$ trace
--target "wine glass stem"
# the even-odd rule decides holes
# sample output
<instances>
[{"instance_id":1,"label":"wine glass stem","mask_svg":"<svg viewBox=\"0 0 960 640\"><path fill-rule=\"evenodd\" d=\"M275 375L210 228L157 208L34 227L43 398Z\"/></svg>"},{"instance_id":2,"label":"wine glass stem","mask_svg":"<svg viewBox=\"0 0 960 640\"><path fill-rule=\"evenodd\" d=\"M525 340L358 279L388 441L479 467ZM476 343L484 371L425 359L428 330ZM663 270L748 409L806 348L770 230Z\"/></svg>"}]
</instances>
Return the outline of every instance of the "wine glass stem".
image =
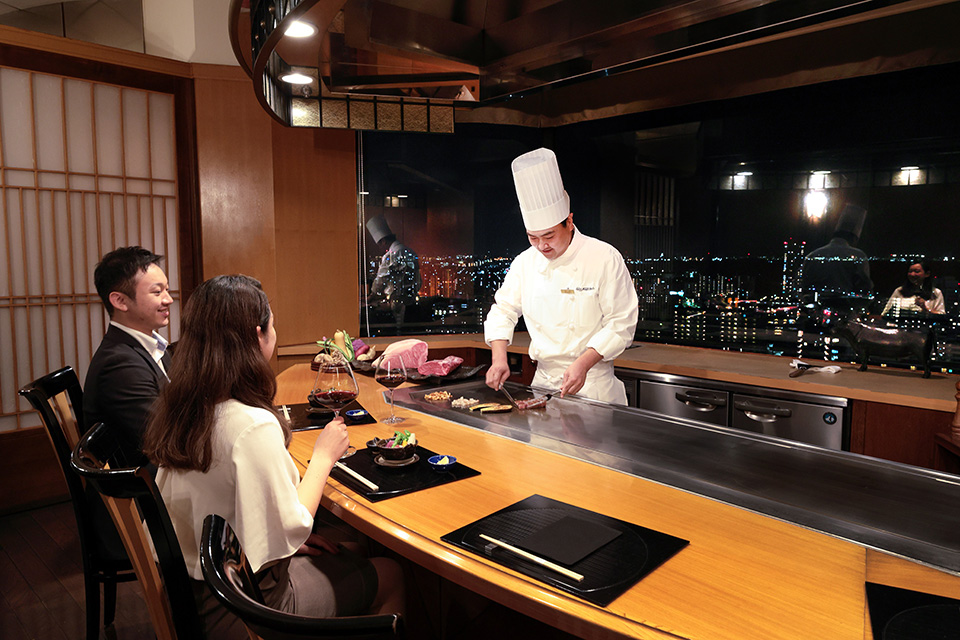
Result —
<instances>
[{"instance_id":1,"label":"wine glass stem","mask_svg":"<svg viewBox=\"0 0 960 640\"><path fill-rule=\"evenodd\" d=\"M390 389L391 412L391 419L395 417L394 408L394 389Z\"/></svg>"}]
</instances>

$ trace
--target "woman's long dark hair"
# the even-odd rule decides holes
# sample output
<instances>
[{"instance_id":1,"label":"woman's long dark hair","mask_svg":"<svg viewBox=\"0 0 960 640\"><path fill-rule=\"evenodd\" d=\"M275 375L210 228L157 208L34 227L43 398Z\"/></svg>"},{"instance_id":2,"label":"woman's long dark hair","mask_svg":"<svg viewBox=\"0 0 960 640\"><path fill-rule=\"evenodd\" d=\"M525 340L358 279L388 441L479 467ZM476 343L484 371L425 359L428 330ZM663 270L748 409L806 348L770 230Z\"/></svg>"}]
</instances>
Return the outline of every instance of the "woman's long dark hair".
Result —
<instances>
[{"instance_id":1,"label":"woman's long dark hair","mask_svg":"<svg viewBox=\"0 0 960 640\"><path fill-rule=\"evenodd\" d=\"M257 329L264 333L268 330L271 312L267 298L258 280L242 275L223 275L205 281L192 294L185 307L181 326L182 334L176 348L170 372L170 381L160 395L144 436L144 454L156 465L175 469L208 471L212 461L212 434L217 404L233 398L244 404L265 409L277 415L288 444L290 439L289 425L272 406L277 387L274 373L262 354Z\"/></svg>"},{"instance_id":2,"label":"woman's long dark hair","mask_svg":"<svg viewBox=\"0 0 960 640\"><path fill-rule=\"evenodd\" d=\"M909 265L920 264L927 276L919 286L911 282L907 276L901 286L901 296L906 297L919 296L925 300L930 300L933 296L932 262L928 259L911 262Z\"/></svg>"}]
</instances>

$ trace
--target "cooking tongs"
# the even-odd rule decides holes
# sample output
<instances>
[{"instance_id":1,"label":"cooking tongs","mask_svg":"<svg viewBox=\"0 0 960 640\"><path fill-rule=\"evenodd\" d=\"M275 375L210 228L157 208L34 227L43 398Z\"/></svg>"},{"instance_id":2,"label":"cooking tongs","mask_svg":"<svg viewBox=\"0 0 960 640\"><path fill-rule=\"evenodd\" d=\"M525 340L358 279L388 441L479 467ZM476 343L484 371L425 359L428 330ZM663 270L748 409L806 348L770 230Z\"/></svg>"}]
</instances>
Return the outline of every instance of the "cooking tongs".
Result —
<instances>
[{"instance_id":1,"label":"cooking tongs","mask_svg":"<svg viewBox=\"0 0 960 640\"><path fill-rule=\"evenodd\" d=\"M519 410L521 410L512 396L507 389L505 385L501 384L500 390L507 398L513 407Z\"/></svg>"}]
</instances>

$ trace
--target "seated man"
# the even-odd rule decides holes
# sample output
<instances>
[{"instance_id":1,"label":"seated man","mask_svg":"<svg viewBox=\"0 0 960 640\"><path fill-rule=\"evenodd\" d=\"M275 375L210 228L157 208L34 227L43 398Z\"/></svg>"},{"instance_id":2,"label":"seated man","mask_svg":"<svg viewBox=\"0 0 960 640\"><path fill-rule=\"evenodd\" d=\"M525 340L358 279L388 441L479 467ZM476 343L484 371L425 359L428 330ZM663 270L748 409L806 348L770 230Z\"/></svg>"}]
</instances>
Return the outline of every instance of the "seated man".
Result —
<instances>
[{"instance_id":1,"label":"seated man","mask_svg":"<svg viewBox=\"0 0 960 640\"><path fill-rule=\"evenodd\" d=\"M116 428L130 457L127 461L132 465L147 464L147 459L141 454L141 439L153 404L161 389L168 381L167 372L170 362L166 340L155 331L169 324L169 308L172 303L167 278L158 264L162 257L138 246L119 248L105 255L95 268L94 277L95 285L110 318L110 325L90 364L85 381L83 408L86 426L91 427L98 422L106 422Z\"/></svg>"}]
</instances>

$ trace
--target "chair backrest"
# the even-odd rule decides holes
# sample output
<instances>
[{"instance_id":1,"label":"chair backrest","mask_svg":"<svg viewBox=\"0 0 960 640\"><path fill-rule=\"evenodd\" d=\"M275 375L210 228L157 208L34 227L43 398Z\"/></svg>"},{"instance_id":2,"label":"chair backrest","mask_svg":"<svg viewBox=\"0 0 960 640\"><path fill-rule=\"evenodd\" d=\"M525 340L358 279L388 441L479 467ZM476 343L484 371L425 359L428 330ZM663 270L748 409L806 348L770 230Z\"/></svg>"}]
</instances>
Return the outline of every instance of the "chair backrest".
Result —
<instances>
[{"instance_id":1,"label":"chair backrest","mask_svg":"<svg viewBox=\"0 0 960 640\"><path fill-rule=\"evenodd\" d=\"M115 522L144 592L152 622L159 640L185 640L202 637L202 630L190 580L176 534L150 470L145 467L110 468L106 461L122 456L122 446L107 424L99 423L83 436L71 455L71 467L100 492Z\"/></svg>"},{"instance_id":2,"label":"chair backrest","mask_svg":"<svg viewBox=\"0 0 960 640\"><path fill-rule=\"evenodd\" d=\"M398 614L387 614L330 618L314 618L278 611L263 604L253 575L250 571L239 542L227 523L220 516L212 514L205 517L201 538L201 565L206 582L217 599L244 622L248 629L264 640L286 640L350 638L358 639L404 638L403 618Z\"/></svg>"},{"instance_id":3,"label":"chair backrest","mask_svg":"<svg viewBox=\"0 0 960 640\"><path fill-rule=\"evenodd\" d=\"M74 370L68 366L44 376L24 386L19 392L39 414L52 445L72 499L83 549L92 548L94 531L90 506L86 499L83 482L70 468L71 454L83 433L82 394L81 386Z\"/></svg>"}]
</instances>

